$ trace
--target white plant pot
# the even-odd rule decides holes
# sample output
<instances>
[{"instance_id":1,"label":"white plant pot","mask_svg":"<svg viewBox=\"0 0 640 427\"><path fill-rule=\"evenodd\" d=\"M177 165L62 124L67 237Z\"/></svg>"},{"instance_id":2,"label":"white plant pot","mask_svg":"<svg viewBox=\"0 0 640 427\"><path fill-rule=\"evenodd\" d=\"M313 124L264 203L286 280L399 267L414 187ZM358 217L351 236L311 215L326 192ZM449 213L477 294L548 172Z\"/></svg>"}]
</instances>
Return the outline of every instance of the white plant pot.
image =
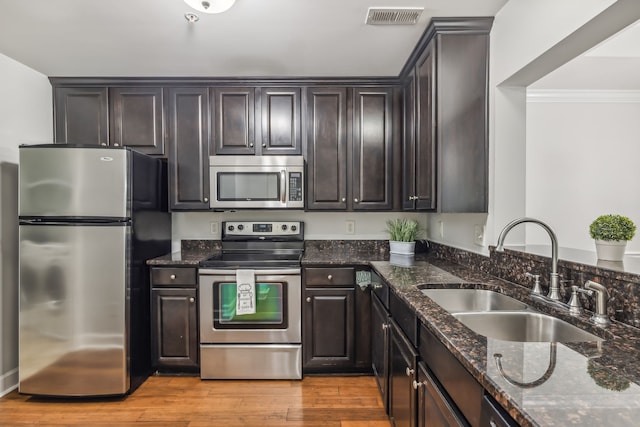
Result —
<instances>
[{"instance_id":1,"label":"white plant pot","mask_svg":"<svg viewBox=\"0 0 640 427\"><path fill-rule=\"evenodd\" d=\"M595 240L597 256L598 260L613 261L622 261L626 250L627 241L615 241Z\"/></svg>"},{"instance_id":2,"label":"white plant pot","mask_svg":"<svg viewBox=\"0 0 640 427\"><path fill-rule=\"evenodd\" d=\"M415 251L415 242L407 242L389 241L390 249L390 254L410 255L414 255Z\"/></svg>"}]
</instances>

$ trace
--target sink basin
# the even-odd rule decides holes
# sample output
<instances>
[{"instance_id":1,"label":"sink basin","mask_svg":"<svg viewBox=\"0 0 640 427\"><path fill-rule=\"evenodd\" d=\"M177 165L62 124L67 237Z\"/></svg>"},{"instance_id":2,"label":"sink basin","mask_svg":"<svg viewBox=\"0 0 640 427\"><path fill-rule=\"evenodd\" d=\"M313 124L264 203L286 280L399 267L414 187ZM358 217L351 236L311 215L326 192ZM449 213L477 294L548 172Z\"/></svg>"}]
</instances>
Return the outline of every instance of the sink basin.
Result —
<instances>
[{"instance_id":1,"label":"sink basin","mask_svg":"<svg viewBox=\"0 0 640 427\"><path fill-rule=\"evenodd\" d=\"M494 311L492 312L475 312L453 313L453 316L466 326L478 334L488 337L506 341L529 342L573 342L602 341L598 337L557 318L540 313L528 311Z\"/></svg>"},{"instance_id":2,"label":"sink basin","mask_svg":"<svg viewBox=\"0 0 640 427\"><path fill-rule=\"evenodd\" d=\"M523 310L527 308L527 305L517 300L510 297L494 291L477 289L422 289L421 292L430 298L444 309L451 313L460 312L479 312L501 310Z\"/></svg>"}]
</instances>

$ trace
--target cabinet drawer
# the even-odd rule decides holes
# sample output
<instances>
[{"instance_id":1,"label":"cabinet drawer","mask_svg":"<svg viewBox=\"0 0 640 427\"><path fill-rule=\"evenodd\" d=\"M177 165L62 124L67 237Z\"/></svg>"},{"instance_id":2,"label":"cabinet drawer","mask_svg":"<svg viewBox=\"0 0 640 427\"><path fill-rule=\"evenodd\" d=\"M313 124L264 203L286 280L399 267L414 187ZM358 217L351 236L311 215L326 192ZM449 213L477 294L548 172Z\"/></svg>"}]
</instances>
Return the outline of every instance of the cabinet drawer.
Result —
<instances>
[{"instance_id":1,"label":"cabinet drawer","mask_svg":"<svg viewBox=\"0 0 640 427\"><path fill-rule=\"evenodd\" d=\"M305 268L304 272L305 276L305 282L306 286L355 286L355 268Z\"/></svg>"},{"instance_id":2,"label":"cabinet drawer","mask_svg":"<svg viewBox=\"0 0 640 427\"><path fill-rule=\"evenodd\" d=\"M197 269L190 267L185 267L181 268L152 268L151 273L152 286L163 286L190 285L195 286L197 283Z\"/></svg>"}]
</instances>

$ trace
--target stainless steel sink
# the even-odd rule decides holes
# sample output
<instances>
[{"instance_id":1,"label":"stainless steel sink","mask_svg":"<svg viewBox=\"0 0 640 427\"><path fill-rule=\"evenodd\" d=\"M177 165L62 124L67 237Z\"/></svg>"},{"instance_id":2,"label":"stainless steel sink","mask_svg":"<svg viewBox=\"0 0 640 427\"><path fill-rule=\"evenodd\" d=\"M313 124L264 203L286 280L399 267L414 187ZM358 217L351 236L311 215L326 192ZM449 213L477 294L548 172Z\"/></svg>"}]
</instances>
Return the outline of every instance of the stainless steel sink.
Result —
<instances>
[{"instance_id":1,"label":"stainless steel sink","mask_svg":"<svg viewBox=\"0 0 640 427\"><path fill-rule=\"evenodd\" d=\"M444 309L451 313L460 312L475 312L505 310L523 310L527 308L527 305L517 300L510 297L494 291L477 289L422 289L421 292L430 298Z\"/></svg>"},{"instance_id":2,"label":"stainless steel sink","mask_svg":"<svg viewBox=\"0 0 640 427\"><path fill-rule=\"evenodd\" d=\"M557 318L537 312L527 311L486 311L484 312L469 312L453 313L453 316L466 326L478 334L488 337L506 341L529 342L573 342L602 341L598 337Z\"/></svg>"}]
</instances>

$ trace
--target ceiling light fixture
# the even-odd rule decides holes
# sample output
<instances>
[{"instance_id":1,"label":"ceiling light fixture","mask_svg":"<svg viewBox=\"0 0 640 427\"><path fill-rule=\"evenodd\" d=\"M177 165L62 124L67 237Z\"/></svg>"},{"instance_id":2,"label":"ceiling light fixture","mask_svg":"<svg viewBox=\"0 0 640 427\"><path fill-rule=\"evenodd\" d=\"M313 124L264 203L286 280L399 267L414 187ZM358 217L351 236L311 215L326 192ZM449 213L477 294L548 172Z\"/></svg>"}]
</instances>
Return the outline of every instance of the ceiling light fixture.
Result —
<instances>
[{"instance_id":1,"label":"ceiling light fixture","mask_svg":"<svg viewBox=\"0 0 640 427\"><path fill-rule=\"evenodd\" d=\"M186 4L198 11L204 13L213 14L225 12L233 6L236 0L184 0Z\"/></svg>"}]
</instances>

